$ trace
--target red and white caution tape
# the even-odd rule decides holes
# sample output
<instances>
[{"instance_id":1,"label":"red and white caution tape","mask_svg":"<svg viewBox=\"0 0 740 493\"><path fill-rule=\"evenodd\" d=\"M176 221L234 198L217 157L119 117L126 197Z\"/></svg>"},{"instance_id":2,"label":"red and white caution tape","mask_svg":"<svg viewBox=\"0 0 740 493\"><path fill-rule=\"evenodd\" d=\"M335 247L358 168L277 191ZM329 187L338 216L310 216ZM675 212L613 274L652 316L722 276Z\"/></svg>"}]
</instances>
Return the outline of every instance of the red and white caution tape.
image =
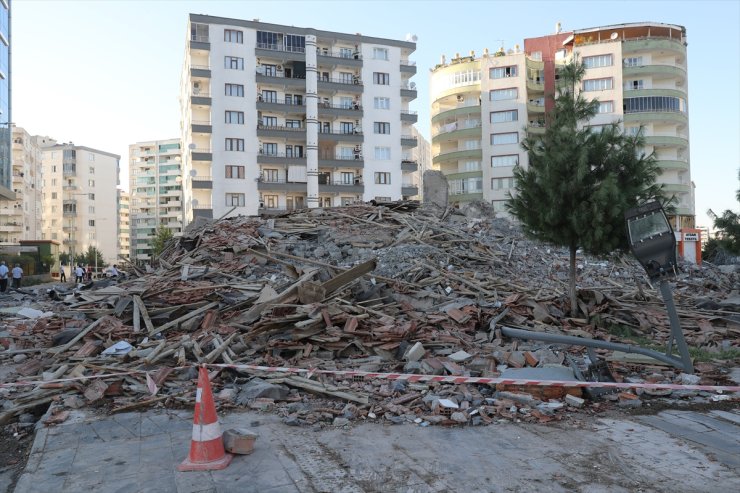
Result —
<instances>
[{"instance_id":1,"label":"red and white caution tape","mask_svg":"<svg viewBox=\"0 0 740 493\"><path fill-rule=\"evenodd\" d=\"M357 376L369 379L402 380L410 382L434 382L458 384L469 383L488 384L524 385L563 387L630 388L681 390L696 390L714 392L740 392L740 386L683 385L679 384L644 383L589 382L585 381L495 378L481 377L446 376L393 373L381 373L343 370L326 370L285 367L276 367L236 364L213 364L208 366L215 367L261 371L269 373L303 373L309 377L314 374L338 375L350 378Z\"/></svg>"}]
</instances>

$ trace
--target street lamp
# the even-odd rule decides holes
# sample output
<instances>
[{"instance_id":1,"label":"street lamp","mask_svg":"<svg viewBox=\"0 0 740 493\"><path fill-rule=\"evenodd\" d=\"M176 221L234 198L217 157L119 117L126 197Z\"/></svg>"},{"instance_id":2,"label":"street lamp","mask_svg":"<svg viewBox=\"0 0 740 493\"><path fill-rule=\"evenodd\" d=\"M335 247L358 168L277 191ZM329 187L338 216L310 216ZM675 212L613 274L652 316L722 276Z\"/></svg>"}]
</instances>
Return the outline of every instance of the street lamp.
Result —
<instances>
[{"instance_id":1,"label":"street lamp","mask_svg":"<svg viewBox=\"0 0 740 493\"><path fill-rule=\"evenodd\" d=\"M659 202L653 201L642 206L628 210L625 215L630 247L634 255L646 271L651 281L659 281L661 293L665 303L669 317L671 332L666 352L666 356L672 357L672 346L674 339L680 355L681 366L688 373L693 373L693 366L682 331L668 280L676 275L676 239L672 228Z\"/></svg>"}]
</instances>

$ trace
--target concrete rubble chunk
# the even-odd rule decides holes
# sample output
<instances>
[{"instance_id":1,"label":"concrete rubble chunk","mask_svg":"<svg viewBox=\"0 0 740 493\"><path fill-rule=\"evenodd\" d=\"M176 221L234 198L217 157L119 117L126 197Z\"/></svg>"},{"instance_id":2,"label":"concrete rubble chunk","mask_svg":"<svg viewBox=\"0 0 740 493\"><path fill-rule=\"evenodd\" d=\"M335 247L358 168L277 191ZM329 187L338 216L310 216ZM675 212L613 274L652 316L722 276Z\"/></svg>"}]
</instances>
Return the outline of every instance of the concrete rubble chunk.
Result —
<instances>
[{"instance_id":1,"label":"concrete rubble chunk","mask_svg":"<svg viewBox=\"0 0 740 493\"><path fill-rule=\"evenodd\" d=\"M566 394L565 399L565 403L570 406L573 407L580 408L584 406L585 402L585 400L581 398L568 394Z\"/></svg>"},{"instance_id":2,"label":"concrete rubble chunk","mask_svg":"<svg viewBox=\"0 0 740 493\"><path fill-rule=\"evenodd\" d=\"M235 400L239 404L246 405L248 401L260 398L267 398L275 400L285 400L289 394L289 389L282 385L273 384L259 378L255 378L241 386Z\"/></svg>"},{"instance_id":3,"label":"concrete rubble chunk","mask_svg":"<svg viewBox=\"0 0 740 493\"><path fill-rule=\"evenodd\" d=\"M425 352L424 346L420 342L416 342L406 353L404 357L407 361L412 362L418 361L424 356Z\"/></svg>"},{"instance_id":4,"label":"concrete rubble chunk","mask_svg":"<svg viewBox=\"0 0 740 493\"><path fill-rule=\"evenodd\" d=\"M457 363L461 363L468 360L474 356L470 354L463 350L461 350L447 356L449 359Z\"/></svg>"}]
</instances>

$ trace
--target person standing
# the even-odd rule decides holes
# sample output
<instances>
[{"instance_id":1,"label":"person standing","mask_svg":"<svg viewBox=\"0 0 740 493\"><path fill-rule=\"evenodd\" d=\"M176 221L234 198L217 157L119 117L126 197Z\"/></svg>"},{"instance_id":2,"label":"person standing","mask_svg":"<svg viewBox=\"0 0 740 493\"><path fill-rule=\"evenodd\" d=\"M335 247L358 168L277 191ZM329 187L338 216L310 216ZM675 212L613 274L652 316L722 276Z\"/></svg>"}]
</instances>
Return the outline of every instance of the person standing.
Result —
<instances>
[{"instance_id":1,"label":"person standing","mask_svg":"<svg viewBox=\"0 0 740 493\"><path fill-rule=\"evenodd\" d=\"M23 274L23 271L19 264L15 264L15 266L12 270L12 285L14 289L21 289L21 282Z\"/></svg>"},{"instance_id":2,"label":"person standing","mask_svg":"<svg viewBox=\"0 0 740 493\"><path fill-rule=\"evenodd\" d=\"M5 261L0 261L0 292L6 292L8 285L8 276L9 270L6 265Z\"/></svg>"},{"instance_id":3,"label":"person standing","mask_svg":"<svg viewBox=\"0 0 740 493\"><path fill-rule=\"evenodd\" d=\"M61 283L65 283L66 281L66 276L65 272L64 267L61 263L60 265L60 269L59 273L60 277L60 281Z\"/></svg>"},{"instance_id":4,"label":"person standing","mask_svg":"<svg viewBox=\"0 0 740 493\"><path fill-rule=\"evenodd\" d=\"M81 283L83 282L84 274L84 270L81 265L78 265L75 269L75 282L77 283Z\"/></svg>"}]
</instances>

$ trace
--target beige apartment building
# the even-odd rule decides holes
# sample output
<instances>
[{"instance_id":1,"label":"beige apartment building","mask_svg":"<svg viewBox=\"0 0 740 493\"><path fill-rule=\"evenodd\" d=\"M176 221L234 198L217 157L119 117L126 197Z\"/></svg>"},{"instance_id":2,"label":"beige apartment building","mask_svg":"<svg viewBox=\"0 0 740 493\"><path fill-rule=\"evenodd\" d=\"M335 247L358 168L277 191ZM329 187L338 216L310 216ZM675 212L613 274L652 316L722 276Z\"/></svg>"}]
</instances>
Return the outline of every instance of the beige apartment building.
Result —
<instances>
[{"instance_id":1,"label":"beige apartment building","mask_svg":"<svg viewBox=\"0 0 740 493\"><path fill-rule=\"evenodd\" d=\"M119 188L117 192L118 224L118 255L119 259L122 257L126 259L130 259L130 198L129 193Z\"/></svg>"},{"instance_id":2,"label":"beige apartment building","mask_svg":"<svg viewBox=\"0 0 740 493\"><path fill-rule=\"evenodd\" d=\"M549 95L555 92L559 68L576 56L586 66L586 74L579 90L586 98L600 100L599 112L587 125L597 131L605 125L619 121L625 132L633 133L644 127L647 153L654 152L662 173L658 179L665 191L676 196L678 212L672 219L675 229L694 227L694 187L690 175L686 33L684 26L648 22L616 25L562 32L558 26L555 34L524 40L524 46L476 56L474 52L467 56L457 55L448 62L444 58L432 71L430 85L432 117L432 150L434 166L447 176L450 187L450 201L461 203L476 199L491 202L495 210L503 212L508 195L515 187L513 172L514 166L527 166L527 155L520 146L526 135L545 132L545 115L552 105Z\"/></svg>"},{"instance_id":3,"label":"beige apartment building","mask_svg":"<svg viewBox=\"0 0 740 493\"><path fill-rule=\"evenodd\" d=\"M131 245L130 256L133 261L147 261L151 258L153 241L160 226L167 228L176 236L182 233L182 201L183 197L181 167L181 146L179 138L135 143L129 146L129 168L131 213L130 218Z\"/></svg>"},{"instance_id":4,"label":"beige apartment building","mask_svg":"<svg viewBox=\"0 0 740 493\"><path fill-rule=\"evenodd\" d=\"M61 251L75 256L84 253L90 245L99 249L107 264L117 263L118 247L118 207L117 192L120 156L103 151L70 143L59 143L47 137L39 137L38 141L42 149L42 239L61 241L62 245Z\"/></svg>"},{"instance_id":5,"label":"beige apartment building","mask_svg":"<svg viewBox=\"0 0 740 493\"><path fill-rule=\"evenodd\" d=\"M35 240L41 238L41 152L34 138L25 129L18 127L12 127L12 189L15 194L15 200L0 199L0 244L17 244L21 240Z\"/></svg>"}]
</instances>

